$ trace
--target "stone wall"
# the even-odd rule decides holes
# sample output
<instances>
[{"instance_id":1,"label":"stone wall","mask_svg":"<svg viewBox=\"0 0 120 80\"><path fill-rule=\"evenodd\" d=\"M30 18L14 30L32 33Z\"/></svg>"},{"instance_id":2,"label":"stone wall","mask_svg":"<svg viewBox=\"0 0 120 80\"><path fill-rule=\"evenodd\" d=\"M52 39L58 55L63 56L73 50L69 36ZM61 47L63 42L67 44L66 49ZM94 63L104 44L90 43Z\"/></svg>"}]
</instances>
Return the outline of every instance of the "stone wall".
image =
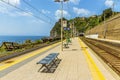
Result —
<instances>
[{"instance_id":1,"label":"stone wall","mask_svg":"<svg viewBox=\"0 0 120 80\"><path fill-rule=\"evenodd\" d=\"M99 38L103 38L116 40L120 40L120 14L117 15L113 17L108 20L105 21L105 24L104 22L95 27L90 30L86 31L85 35L86 34L87 35L94 34L98 34L99 36Z\"/></svg>"}]
</instances>

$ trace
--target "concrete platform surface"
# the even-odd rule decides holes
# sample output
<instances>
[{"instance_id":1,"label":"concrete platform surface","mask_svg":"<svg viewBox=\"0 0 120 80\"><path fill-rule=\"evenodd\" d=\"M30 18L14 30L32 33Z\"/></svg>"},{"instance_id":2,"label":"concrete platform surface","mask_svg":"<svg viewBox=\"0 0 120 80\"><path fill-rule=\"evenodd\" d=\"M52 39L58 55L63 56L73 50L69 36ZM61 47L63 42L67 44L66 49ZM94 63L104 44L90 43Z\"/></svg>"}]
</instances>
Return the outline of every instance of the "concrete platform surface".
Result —
<instances>
[{"instance_id":1,"label":"concrete platform surface","mask_svg":"<svg viewBox=\"0 0 120 80\"><path fill-rule=\"evenodd\" d=\"M53 48L47 51L31 60L25 61L23 60L22 62L25 64L19 65L19 62L12 66L20 66L18 67L13 67L12 71L11 72L7 72L8 69L1 71L0 72L0 76L2 73L6 73L5 75L0 77L0 80L120 80L120 78L116 77L113 73L115 73L111 71L113 70L108 70L108 66L106 67L104 63L99 59L100 58L93 53L81 40L77 38L73 38L72 40L72 44L69 45L69 48L65 48L64 51L61 51L61 47L60 45ZM54 72L50 73L40 72L42 71L38 72L38 71L41 66L42 65L37 65L36 62L37 62L49 54L54 52L58 52L61 54L58 56L61 60L58 65L59 66L54 69ZM38 51L40 51L39 49Z\"/></svg>"}]
</instances>

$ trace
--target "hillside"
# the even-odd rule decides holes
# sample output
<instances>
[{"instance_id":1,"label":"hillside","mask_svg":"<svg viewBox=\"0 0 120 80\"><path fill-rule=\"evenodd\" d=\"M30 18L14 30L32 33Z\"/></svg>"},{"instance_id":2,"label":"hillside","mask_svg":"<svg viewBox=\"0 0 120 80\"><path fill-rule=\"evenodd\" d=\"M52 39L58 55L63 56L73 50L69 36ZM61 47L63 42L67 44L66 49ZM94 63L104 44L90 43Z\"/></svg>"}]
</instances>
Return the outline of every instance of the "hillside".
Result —
<instances>
[{"instance_id":1,"label":"hillside","mask_svg":"<svg viewBox=\"0 0 120 80\"><path fill-rule=\"evenodd\" d=\"M117 14L117 15L105 21L105 23L102 23L97 26L96 26L90 30L88 30L86 31L86 35L95 34L97 33L99 36L99 38L104 38L116 40L120 40L120 14Z\"/></svg>"},{"instance_id":2,"label":"hillside","mask_svg":"<svg viewBox=\"0 0 120 80\"><path fill-rule=\"evenodd\" d=\"M113 21L115 15L116 16L119 16L117 14L120 12L113 12L111 8L107 8L109 9L105 9L101 15L95 15L88 17L78 17L68 20L67 19L68 27L69 27L71 23L74 23L74 27L76 28L76 32L81 33L82 32L83 34L83 32L87 34L90 34L89 32L91 31L91 35L93 31L92 32L91 29L97 26L101 26L104 22L105 19L105 21L107 20L111 21L109 20ZM60 26L61 22L59 21L61 21L59 18L58 22L56 22L50 33L50 36L53 37L60 37L61 31L61 24ZM98 33L98 31L96 32L96 30L93 32L96 33ZM103 35L103 31L101 32L100 30L99 33L100 31ZM64 18L63 18L63 19L67 20ZM102 37L104 36L99 36ZM114 15L113 17L113 13Z\"/></svg>"}]
</instances>

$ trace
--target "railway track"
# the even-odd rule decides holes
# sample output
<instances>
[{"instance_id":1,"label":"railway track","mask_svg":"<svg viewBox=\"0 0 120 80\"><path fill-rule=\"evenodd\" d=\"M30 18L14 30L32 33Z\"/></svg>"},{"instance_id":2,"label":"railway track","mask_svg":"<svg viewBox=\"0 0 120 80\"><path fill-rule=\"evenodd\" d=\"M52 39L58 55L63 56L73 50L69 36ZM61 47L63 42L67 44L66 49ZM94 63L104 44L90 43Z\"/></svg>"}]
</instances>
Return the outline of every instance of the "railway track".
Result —
<instances>
[{"instance_id":1,"label":"railway track","mask_svg":"<svg viewBox=\"0 0 120 80\"><path fill-rule=\"evenodd\" d=\"M111 44L106 42L93 39L80 38L94 51L94 52L104 60L107 64L108 65L120 76L120 49L118 43L116 47L116 44Z\"/></svg>"}]
</instances>

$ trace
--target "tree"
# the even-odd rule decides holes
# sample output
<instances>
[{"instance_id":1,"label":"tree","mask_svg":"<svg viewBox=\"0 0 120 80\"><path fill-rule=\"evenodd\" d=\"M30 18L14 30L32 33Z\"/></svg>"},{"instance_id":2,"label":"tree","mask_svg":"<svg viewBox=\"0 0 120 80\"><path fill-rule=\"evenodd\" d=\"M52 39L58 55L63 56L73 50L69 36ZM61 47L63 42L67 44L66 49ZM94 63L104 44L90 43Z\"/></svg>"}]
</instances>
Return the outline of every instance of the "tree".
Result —
<instances>
[{"instance_id":1,"label":"tree","mask_svg":"<svg viewBox=\"0 0 120 80\"><path fill-rule=\"evenodd\" d=\"M110 18L111 17L113 12L112 9L111 8L105 9L101 15L95 15L88 17L77 17L66 21L69 22L74 22L74 25L76 28L78 32L79 30L79 34L81 32L85 32L85 31L90 29L94 27L104 21L104 16L106 18ZM58 22L56 22L56 23L52 30L54 30L54 32L57 32L57 36L58 34L60 38L61 30L61 22L60 18ZM116 14L118 14L118 12L114 12ZM66 20L64 17L63 20L65 19Z\"/></svg>"},{"instance_id":2,"label":"tree","mask_svg":"<svg viewBox=\"0 0 120 80\"><path fill-rule=\"evenodd\" d=\"M109 9L105 9L103 12L102 17L103 22L104 21L104 17L107 18L111 17L113 12L112 9L113 8L107 8Z\"/></svg>"}]
</instances>

